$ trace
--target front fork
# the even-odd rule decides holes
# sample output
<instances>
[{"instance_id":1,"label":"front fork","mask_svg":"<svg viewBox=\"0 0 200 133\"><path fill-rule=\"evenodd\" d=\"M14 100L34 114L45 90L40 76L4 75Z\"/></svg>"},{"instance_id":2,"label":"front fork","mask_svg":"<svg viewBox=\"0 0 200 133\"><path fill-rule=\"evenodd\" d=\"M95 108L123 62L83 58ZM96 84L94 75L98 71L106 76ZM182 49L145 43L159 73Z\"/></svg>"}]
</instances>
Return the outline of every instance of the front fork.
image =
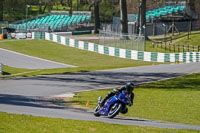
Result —
<instances>
[{"instance_id":1,"label":"front fork","mask_svg":"<svg viewBox=\"0 0 200 133\"><path fill-rule=\"evenodd\" d=\"M98 99L98 104L99 106L102 100L102 97L100 96Z\"/></svg>"}]
</instances>

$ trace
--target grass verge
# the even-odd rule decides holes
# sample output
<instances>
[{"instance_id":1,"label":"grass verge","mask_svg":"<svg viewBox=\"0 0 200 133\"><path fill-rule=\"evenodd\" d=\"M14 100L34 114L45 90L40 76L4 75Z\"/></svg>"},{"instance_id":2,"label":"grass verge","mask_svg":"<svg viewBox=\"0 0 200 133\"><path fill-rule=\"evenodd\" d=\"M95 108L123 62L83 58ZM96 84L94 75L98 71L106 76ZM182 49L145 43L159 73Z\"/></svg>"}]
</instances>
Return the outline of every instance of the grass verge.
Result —
<instances>
[{"instance_id":1,"label":"grass verge","mask_svg":"<svg viewBox=\"0 0 200 133\"><path fill-rule=\"evenodd\" d=\"M194 34L196 33L193 34L189 36L189 41L187 36L186 36L180 39L180 40L175 43L176 45L179 44L187 44L187 43L194 46L200 46L200 33L196 34L198 33Z\"/></svg>"},{"instance_id":2,"label":"grass verge","mask_svg":"<svg viewBox=\"0 0 200 133\"><path fill-rule=\"evenodd\" d=\"M192 46L200 46L200 31L193 31L189 37L189 41L188 38L188 34L187 32L183 32L179 34L177 33L172 37L173 43L176 47L175 46L175 51L173 46L170 47L169 45L166 46L166 50L165 47L164 42L161 48L161 45L160 45L153 47L152 42L150 41L146 41L146 51L155 52L171 53L175 52L179 53L177 52L183 52L182 47L183 44L186 48L187 47L189 43L190 47L190 51L192 52L193 51ZM157 37L157 40L156 37L152 37L151 39L159 41L164 41L163 35L161 35ZM167 38L168 43L171 40L171 35L169 35L170 37ZM184 52L188 52L189 51L185 48ZM197 49L194 51L197 52ZM178 48L179 46L179 50Z\"/></svg>"},{"instance_id":3,"label":"grass verge","mask_svg":"<svg viewBox=\"0 0 200 133\"><path fill-rule=\"evenodd\" d=\"M42 40L17 40L19 41L0 42L0 47L6 49L10 50L37 57L66 64L74 65L79 67L75 68L68 68L54 69L50 69L42 70L38 72L28 73L30 74L25 74L22 76L27 76L43 74L65 73L68 72L90 71L101 70L119 68L132 67L148 65L152 65L151 64L150 62L137 61L129 59L123 59L116 57L112 57L107 55L103 55L96 53L69 47L58 44L53 42ZM5 68L5 72L7 73L11 73L9 69Z\"/></svg>"},{"instance_id":4,"label":"grass verge","mask_svg":"<svg viewBox=\"0 0 200 133\"><path fill-rule=\"evenodd\" d=\"M100 133L104 132L105 133L128 133L132 132L137 133L145 132L158 133L168 132L179 133L196 133L199 131L189 130L168 129L149 127L130 126L126 125L108 124L101 122L93 122L89 121L71 120L61 119L51 118L39 117L24 115L9 114L0 112L1 121L0 122L0 132L13 133L13 132L18 133L22 133L33 132L42 133L46 132L51 133L68 133L66 132L73 133L83 133L87 132L88 133L93 132Z\"/></svg>"},{"instance_id":5,"label":"grass verge","mask_svg":"<svg viewBox=\"0 0 200 133\"><path fill-rule=\"evenodd\" d=\"M1 76L3 76L4 74L4 76L16 74L30 72L33 70L28 69L16 68L5 65L3 67L3 75L0 75Z\"/></svg>"},{"instance_id":6,"label":"grass verge","mask_svg":"<svg viewBox=\"0 0 200 133\"><path fill-rule=\"evenodd\" d=\"M170 53L178 53L182 52L182 48L180 47L178 50L178 45L182 46L184 44L186 48L187 45L185 44L189 44L193 46L200 46L200 42L199 44L200 38L200 31L196 31L198 32L193 32L191 33L189 41L187 35L189 33L183 32L179 34L177 32L172 38L174 44L176 45L175 49L175 51L173 46L169 46L168 42L170 41L171 37L171 35L167 35L170 36L167 40L168 41L166 47L166 49L164 43L161 45L157 45L153 46L152 41L148 40L144 43L146 43L145 51L149 52L153 52ZM132 41L126 41L126 45L124 45L125 41L124 43L119 43L115 44L111 42L109 42L106 44L105 45L113 47L132 49L137 49L137 48L136 44L134 47L131 42ZM155 40L160 41L164 41L163 35L161 35L157 37L157 40L156 37L151 37L151 39L155 41ZM92 41L90 42L99 43L99 41L97 40L91 40ZM85 37L90 36L95 36L93 35L80 35ZM73 36L76 37L80 37L78 36ZM87 40L87 41L91 41L89 40ZM184 50L187 51L187 49Z\"/></svg>"},{"instance_id":7,"label":"grass verge","mask_svg":"<svg viewBox=\"0 0 200 133\"><path fill-rule=\"evenodd\" d=\"M135 95L134 106L129 108L129 112L125 116L147 119L166 121L197 125L200 125L200 116L199 118L200 110L199 111L200 103L200 73L195 74L178 78L146 84L138 86L135 90ZM90 108L94 109L97 104L97 100L99 96L105 96L110 90L100 90L96 91L92 91L77 93L71 102L77 103L85 107L86 102L90 100Z\"/></svg>"}]
</instances>

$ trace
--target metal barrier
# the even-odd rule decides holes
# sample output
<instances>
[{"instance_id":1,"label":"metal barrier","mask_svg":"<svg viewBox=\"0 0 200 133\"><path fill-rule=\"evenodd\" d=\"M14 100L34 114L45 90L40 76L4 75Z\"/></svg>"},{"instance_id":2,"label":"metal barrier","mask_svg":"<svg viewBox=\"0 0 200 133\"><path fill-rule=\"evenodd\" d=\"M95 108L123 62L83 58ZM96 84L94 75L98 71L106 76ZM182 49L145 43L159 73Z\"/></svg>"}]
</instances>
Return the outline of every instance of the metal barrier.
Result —
<instances>
[{"instance_id":1,"label":"metal barrier","mask_svg":"<svg viewBox=\"0 0 200 133\"><path fill-rule=\"evenodd\" d=\"M133 34L132 35L128 34L124 34L109 32L100 30L99 35L99 44L106 46L110 46L111 47L127 49L140 51L144 51L145 49L145 40L144 36L140 35L141 36Z\"/></svg>"}]
</instances>

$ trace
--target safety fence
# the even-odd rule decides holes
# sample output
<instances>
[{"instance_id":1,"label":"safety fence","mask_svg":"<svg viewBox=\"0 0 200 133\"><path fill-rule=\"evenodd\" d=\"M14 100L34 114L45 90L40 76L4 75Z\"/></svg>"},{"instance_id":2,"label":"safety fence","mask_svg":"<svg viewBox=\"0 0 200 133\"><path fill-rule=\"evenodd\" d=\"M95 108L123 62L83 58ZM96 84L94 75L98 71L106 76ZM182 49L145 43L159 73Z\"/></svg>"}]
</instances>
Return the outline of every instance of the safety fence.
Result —
<instances>
[{"instance_id":1,"label":"safety fence","mask_svg":"<svg viewBox=\"0 0 200 133\"><path fill-rule=\"evenodd\" d=\"M144 36L140 35L132 34L125 34L113 32L111 32L100 30L99 33L99 44L102 45L112 47L127 49L141 51L145 51L145 40Z\"/></svg>"},{"instance_id":2,"label":"safety fence","mask_svg":"<svg viewBox=\"0 0 200 133\"><path fill-rule=\"evenodd\" d=\"M165 53L151 52L139 51L127 49L118 48L114 47L105 46L93 43L86 42L73 39L67 37L61 36L51 33L45 33L45 40L48 40L62 44L66 46L68 46L84 50L86 50L103 54L111 56L117 56L115 57L125 58L129 59L146 61L153 62L183 62L187 63L194 62L200 62L200 52L193 52L175 53Z\"/></svg>"},{"instance_id":3,"label":"safety fence","mask_svg":"<svg viewBox=\"0 0 200 133\"><path fill-rule=\"evenodd\" d=\"M192 52L190 51L196 52L200 52L200 46L196 46L187 44L175 44L160 42L152 42L153 48L162 48L166 50L164 51L170 50L168 51L177 52Z\"/></svg>"}]
</instances>

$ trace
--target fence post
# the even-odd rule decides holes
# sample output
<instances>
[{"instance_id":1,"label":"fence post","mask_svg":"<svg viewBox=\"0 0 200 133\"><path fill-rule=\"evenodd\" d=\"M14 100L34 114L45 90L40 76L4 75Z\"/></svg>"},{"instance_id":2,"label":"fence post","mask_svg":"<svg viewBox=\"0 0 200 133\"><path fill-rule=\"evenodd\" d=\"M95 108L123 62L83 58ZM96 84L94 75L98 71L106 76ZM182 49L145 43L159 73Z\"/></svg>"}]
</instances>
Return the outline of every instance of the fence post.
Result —
<instances>
[{"instance_id":1,"label":"fence post","mask_svg":"<svg viewBox=\"0 0 200 133\"><path fill-rule=\"evenodd\" d=\"M174 51L175 53L175 44L173 45Z\"/></svg>"},{"instance_id":2,"label":"fence post","mask_svg":"<svg viewBox=\"0 0 200 133\"><path fill-rule=\"evenodd\" d=\"M184 48L185 48L183 44L183 51L184 53Z\"/></svg>"},{"instance_id":3,"label":"fence post","mask_svg":"<svg viewBox=\"0 0 200 133\"><path fill-rule=\"evenodd\" d=\"M0 63L0 74L4 75L3 74L3 65L4 64Z\"/></svg>"},{"instance_id":4,"label":"fence post","mask_svg":"<svg viewBox=\"0 0 200 133\"><path fill-rule=\"evenodd\" d=\"M171 37L171 40L170 41L172 45L172 35Z\"/></svg>"},{"instance_id":5,"label":"fence post","mask_svg":"<svg viewBox=\"0 0 200 133\"><path fill-rule=\"evenodd\" d=\"M180 52L180 45L178 45L178 52Z\"/></svg>"}]
</instances>

